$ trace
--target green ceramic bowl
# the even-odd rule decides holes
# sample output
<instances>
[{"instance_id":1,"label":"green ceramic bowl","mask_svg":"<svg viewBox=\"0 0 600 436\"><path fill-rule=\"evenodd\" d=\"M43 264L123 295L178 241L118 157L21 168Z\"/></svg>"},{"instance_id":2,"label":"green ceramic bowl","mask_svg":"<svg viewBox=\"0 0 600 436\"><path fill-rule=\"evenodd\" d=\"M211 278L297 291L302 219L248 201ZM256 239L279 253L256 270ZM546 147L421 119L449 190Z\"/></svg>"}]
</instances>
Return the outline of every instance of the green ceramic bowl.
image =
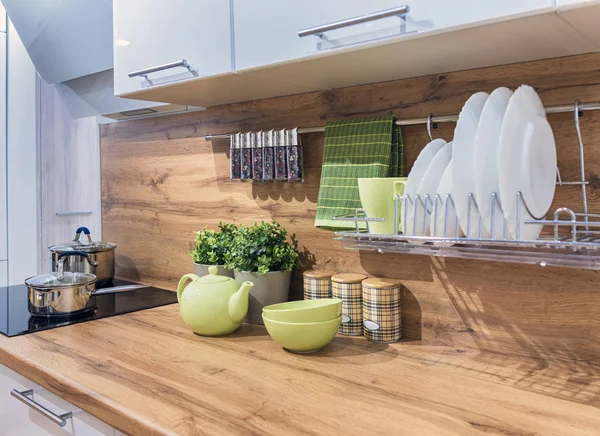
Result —
<instances>
[{"instance_id":1,"label":"green ceramic bowl","mask_svg":"<svg viewBox=\"0 0 600 436\"><path fill-rule=\"evenodd\" d=\"M327 321L311 323L288 323L272 320L263 314L263 322L269 334L275 342L283 347L287 351L298 353L308 353L318 351L332 341L341 323L341 316Z\"/></svg>"},{"instance_id":2,"label":"green ceramic bowl","mask_svg":"<svg viewBox=\"0 0 600 436\"><path fill-rule=\"evenodd\" d=\"M276 321L294 323L306 323L326 321L334 319L341 316L342 300L335 298L329 298L328 299L302 300L276 304L263 307L263 315L265 315L270 319Z\"/></svg>"}]
</instances>

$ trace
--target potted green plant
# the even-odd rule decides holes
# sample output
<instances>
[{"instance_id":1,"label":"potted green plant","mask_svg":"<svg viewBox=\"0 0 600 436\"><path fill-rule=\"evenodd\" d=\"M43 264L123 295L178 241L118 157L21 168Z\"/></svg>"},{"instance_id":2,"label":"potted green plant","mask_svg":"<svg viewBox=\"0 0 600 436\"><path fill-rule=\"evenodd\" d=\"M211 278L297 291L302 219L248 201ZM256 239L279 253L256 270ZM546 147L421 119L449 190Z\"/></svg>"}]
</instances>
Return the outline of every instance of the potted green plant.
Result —
<instances>
[{"instance_id":1,"label":"potted green plant","mask_svg":"<svg viewBox=\"0 0 600 436\"><path fill-rule=\"evenodd\" d=\"M194 262L194 269L196 274L201 277L209 274L208 267L214 265L218 267L218 274L224 276L233 277L233 271L225 266L225 255L231 245L237 227L233 224L229 224L220 222L218 231L212 230L205 227L202 231L195 232L195 246L190 252Z\"/></svg>"},{"instance_id":2,"label":"potted green plant","mask_svg":"<svg viewBox=\"0 0 600 436\"><path fill-rule=\"evenodd\" d=\"M225 256L226 267L233 270L235 279L240 282L251 281L254 285L250 292L249 308L246 322L254 324L262 324L262 308L267 305L288 301L292 270L299 265L299 255L292 244L287 241L287 230L274 220L270 222L256 223L249 227L241 225L235 230L233 240Z\"/></svg>"}]
</instances>

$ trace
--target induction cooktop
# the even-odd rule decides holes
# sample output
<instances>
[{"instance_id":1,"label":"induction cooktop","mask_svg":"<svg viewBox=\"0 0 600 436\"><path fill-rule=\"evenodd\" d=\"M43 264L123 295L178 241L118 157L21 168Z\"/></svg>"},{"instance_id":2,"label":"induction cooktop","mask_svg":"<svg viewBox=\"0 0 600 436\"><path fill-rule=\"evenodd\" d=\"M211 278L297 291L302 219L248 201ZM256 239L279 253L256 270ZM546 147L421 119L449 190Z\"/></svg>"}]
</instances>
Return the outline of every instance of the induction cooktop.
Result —
<instances>
[{"instance_id":1,"label":"induction cooktop","mask_svg":"<svg viewBox=\"0 0 600 436\"><path fill-rule=\"evenodd\" d=\"M177 303L177 293L151 286L120 293L100 295L96 296L96 307L91 311L81 314L56 317L47 317L31 316L28 307L28 289L24 284L5 287L0 287L0 333L10 337L99 319L161 306ZM115 279L111 286L128 285L137 283Z\"/></svg>"}]
</instances>

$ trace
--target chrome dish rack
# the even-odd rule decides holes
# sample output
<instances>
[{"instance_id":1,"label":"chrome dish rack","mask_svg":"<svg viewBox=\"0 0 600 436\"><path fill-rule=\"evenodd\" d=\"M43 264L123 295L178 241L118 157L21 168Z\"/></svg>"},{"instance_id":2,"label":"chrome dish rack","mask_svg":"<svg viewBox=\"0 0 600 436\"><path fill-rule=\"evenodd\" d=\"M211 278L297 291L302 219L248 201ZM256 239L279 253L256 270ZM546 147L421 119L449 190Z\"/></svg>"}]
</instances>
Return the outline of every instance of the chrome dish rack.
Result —
<instances>
[{"instance_id":1,"label":"chrome dish rack","mask_svg":"<svg viewBox=\"0 0 600 436\"><path fill-rule=\"evenodd\" d=\"M415 224L420 213L423 227L417 232L414 225L411 234L401 234L397 227L395 234L384 235L372 234L369 230L369 223L385 221L381 217L368 217L364 209L357 209L353 215L337 216L333 220L354 222L354 231L339 231L335 233L345 248L390 253L405 253L455 258L499 261L546 266L557 266L600 270L600 214L589 213L586 188L589 183L585 178L585 162L584 149L579 122L583 110L598 110L600 106L596 103L580 105L577 101L571 106L546 108L548 113L568 112L573 111L575 115L575 127L579 144L580 170L581 177L579 181L563 181L557 168L557 185L581 185L582 207L583 212L579 213L565 207L557 208L550 219L522 219L529 210L520 192L516 194L516 223L514 229L508 229L509 224L504 217L500 237L493 238L485 233L482 217L471 223L471 210L479 210L473 193L468 196L469 221L465 232L469 237L461 235L457 216L448 212L455 202L450 193L444 197L395 196L395 223L402 216L402 222L406 223L410 208ZM520 239L521 222L525 225L541 225L552 230L551 234L544 234L534 240ZM502 212L498 194L491 193L490 235L498 235L494 226L495 210ZM433 121L431 114L425 121L431 138L431 122L455 121L457 116L442 117ZM456 232L447 231L451 220L455 220L452 224ZM438 217L443 217L443 223L439 229ZM434 228L430 230L427 224L429 220ZM415 125L423 120L416 120ZM409 206L402 208L402 204Z\"/></svg>"}]
</instances>

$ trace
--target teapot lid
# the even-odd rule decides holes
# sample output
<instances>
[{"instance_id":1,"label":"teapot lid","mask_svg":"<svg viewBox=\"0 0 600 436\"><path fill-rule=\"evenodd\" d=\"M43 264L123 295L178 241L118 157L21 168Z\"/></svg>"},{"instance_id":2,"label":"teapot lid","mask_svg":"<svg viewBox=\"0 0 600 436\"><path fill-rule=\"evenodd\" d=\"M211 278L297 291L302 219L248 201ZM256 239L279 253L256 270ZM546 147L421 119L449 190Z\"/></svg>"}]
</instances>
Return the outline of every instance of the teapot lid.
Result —
<instances>
[{"instance_id":1,"label":"teapot lid","mask_svg":"<svg viewBox=\"0 0 600 436\"><path fill-rule=\"evenodd\" d=\"M208 267L209 274L200 278L198 281L201 283L221 283L233 280L232 278L226 276L222 276L217 274L218 270L218 267L214 265Z\"/></svg>"}]
</instances>

